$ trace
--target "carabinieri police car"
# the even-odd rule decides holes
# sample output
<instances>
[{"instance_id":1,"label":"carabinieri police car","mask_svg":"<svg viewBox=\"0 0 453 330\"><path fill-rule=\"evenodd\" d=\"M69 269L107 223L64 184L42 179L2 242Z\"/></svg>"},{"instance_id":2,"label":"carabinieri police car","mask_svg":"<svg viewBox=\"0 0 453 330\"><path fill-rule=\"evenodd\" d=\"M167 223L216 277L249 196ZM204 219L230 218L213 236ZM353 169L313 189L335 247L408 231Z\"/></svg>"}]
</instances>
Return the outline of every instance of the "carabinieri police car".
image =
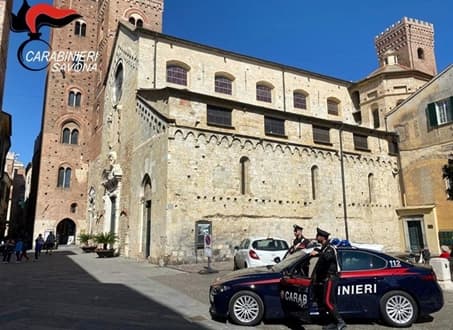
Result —
<instances>
[{"instance_id":1,"label":"carabinieri police car","mask_svg":"<svg viewBox=\"0 0 453 330\"><path fill-rule=\"evenodd\" d=\"M420 316L427 315L440 310L444 303L442 292L436 280L436 276L430 267L414 265L381 252L351 247L338 247L339 278L336 288L337 308L343 318L381 319L393 327L408 327ZM324 315L322 308L317 304L314 293L315 287L311 280L311 275L318 259L301 250L288 257L276 265L235 271L213 282L210 288L210 314L215 319L225 319L229 317L236 324L251 326L258 324L264 319L281 319L287 316L296 317L308 323Z\"/></svg>"}]
</instances>

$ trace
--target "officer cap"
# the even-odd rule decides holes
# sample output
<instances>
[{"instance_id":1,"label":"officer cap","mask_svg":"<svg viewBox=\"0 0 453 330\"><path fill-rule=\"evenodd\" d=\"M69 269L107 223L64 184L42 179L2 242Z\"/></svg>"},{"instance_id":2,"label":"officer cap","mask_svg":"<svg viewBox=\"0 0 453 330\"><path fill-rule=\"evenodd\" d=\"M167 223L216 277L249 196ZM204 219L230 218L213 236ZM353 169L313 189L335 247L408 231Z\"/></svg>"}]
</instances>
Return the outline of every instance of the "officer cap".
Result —
<instances>
[{"instance_id":1,"label":"officer cap","mask_svg":"<svg viewBox=\"0 0 453 330\"><path fill-rule=\"evenodd\" d=\"M303 230L303 227L298 226L300 225L295 224L293 225L294 231L301 230Z\"/></svg>"},{"instance_id":2,"label":"officer cap","mask_svg":"<svg viewBox=\"0 0 453 330\"><path fill-rule=\"evenodd\" d=\"M319 228L317 228L317 236L321 236L327 238L329 238L327 237L331 234Z\"/></svg>"}]
</instances>

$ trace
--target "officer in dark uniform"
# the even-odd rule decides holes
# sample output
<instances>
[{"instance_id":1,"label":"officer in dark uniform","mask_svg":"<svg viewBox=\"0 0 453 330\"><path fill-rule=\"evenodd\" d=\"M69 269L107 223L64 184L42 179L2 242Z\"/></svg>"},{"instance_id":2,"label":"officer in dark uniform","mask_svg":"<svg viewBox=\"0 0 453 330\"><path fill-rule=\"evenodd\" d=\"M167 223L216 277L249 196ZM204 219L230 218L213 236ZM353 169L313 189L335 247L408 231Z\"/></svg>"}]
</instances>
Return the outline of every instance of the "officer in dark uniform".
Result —
<instances>
[{"instance_id":1,"label":"officer in dark uniform","mask_svg":"<svg viewBox=\"0 0 453 330\"><path fill-rule=\"evenodd\" d=\"M294 253L298 249L302 249L306 247L307 242L309 242L309 240L305 239L302 233L303 229L303 228L296 224L293 225L295 238L293 241L293 244L289 249L285 255L284 258L285 258L289 255Z\"/></svg>"},{"instance_id":2,"label":"officer in dark uniform","mask_svg":"<svg viewBox=\"0 0 453 330\"><path fill-rule=\"evenodd\" d=\"M338 275L337 252L333 246L329 244L328 238L330 234L322 229L317 228L316 240L322 245L320 249L316 249L310 254L313 256L318 256L319 258L314 271L314 278L313 280L321 290L318 290L318 299L328 312L332 322L323 328L325 330L341 330L346 329L346 324L338 312L336 306L336 287Z\"/></svg>"}]
</instances>

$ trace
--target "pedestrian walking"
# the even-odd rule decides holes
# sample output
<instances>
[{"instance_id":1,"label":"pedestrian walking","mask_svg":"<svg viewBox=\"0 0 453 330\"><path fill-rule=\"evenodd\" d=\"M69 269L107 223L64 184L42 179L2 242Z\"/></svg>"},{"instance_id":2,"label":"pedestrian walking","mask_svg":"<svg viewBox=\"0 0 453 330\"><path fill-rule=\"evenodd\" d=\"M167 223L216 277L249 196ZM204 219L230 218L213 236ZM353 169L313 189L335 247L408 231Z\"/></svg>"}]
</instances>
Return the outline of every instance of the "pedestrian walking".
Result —
<instances>
[{"instance_id":1,"label":"pedestrian walking","mask_svg":"<svg viewBox=\"0 0 453 330\"><path fill-rule=\"evenodd\" d=\"M21 238L18 238L16 241L15 247L16 263L19 263L21 260L21 256L23 248L23 242Z\"/></svg>"},{"instance_id":2,"label":"pedestrian walking","mask_svg":"<svg viewBox=\"0 0 453 330\"><path fill-rule=\"evenodd\" d=\"M325 330L342 330L347 328L346 324L337 310L336 303L336 287L338 280L338 269L337 252L334 246L330 245L328 238L331 234L317 227L316 239L321 245L320 251L316 249L310 254L313 256L320 256L314 270L314 275L313 282L315 283L316 287L318 301L324 306L330 319L330 323L322 328Z\"/></svg>"},{"instance_id":3,"label":"pedestrian walking","mask_svg":"<svg viewBox=\"0 0 453 330\"><path fill-rule=\"evenodd\" d=\"M5 248L3 254L3 263L9 263L11 259L11 256L14 251L15 247L15 241L11 239L8 239L5 244Z\"/></svg>"},{"instance_id":4,"label":"pedestrian walking","mask_svg":"<svg viewBox=\"0 0 453 330\"><path fill-rule=\"evenodd\" d=\"M42 234L39 234L37 238L35 240L35 260L38 260L39 257L44 244L44 240L42 236Z\"/></svg>"},{"instance_id":5,"label":"pedestrian walking","mask_svg":"<svg viewBox=\"0 0 453 330\"><path fill-rule=\"evenodd\" d=\"M27 246L28 244L26 240L24 238L23 242L22 247L20 258L21 261L24 257L28 262L29 258L27 254L28 246Z\"/></svg>"},{"instance_id":6,"label":"pedestrian walking","mask_svg":"<svg viewBox=\"0 0 453 330\"><path fill-rule=\"evenodd\" d=\"M54 236L53 232L50 232L46 239L45 244L46 254L50 254L51 256L55 243L55 234Z\"/></svg>"}]
</instances>

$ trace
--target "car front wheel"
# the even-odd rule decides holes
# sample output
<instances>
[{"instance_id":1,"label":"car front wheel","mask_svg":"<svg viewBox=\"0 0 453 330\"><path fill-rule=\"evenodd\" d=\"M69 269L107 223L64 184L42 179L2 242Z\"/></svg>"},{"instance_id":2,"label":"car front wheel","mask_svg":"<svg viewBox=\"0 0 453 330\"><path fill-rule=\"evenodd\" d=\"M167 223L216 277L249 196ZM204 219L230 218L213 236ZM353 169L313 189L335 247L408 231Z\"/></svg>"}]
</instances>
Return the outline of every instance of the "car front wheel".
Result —
<instances>
[{"instance_id":1,"label":"car front wheel","mask_svg":"<svg viewBox=\"0 0 453 330\"><path fill-rule=\"evenodd\" d=\"M386 323L394 327L409 327L416 319L418 315L418 307L415 301L412 296L402 291L390 291L384 295L381 299L380 304L381 313L383 318Z\"/></svg>"},{"instance_id":2,"label":"car front wheel","mask_svg":"<svg viewBox=\"0 0 453 330\"><path fill-rule=\"evenodd\" d=\"M248 326L252 326L256 325L261 322L264 314L264 305L260 297L256 293L249 291L240 291L233 295L230 301L229 306L229 314L233 322L240 325Z\"/></svg>"}]
</instances>

